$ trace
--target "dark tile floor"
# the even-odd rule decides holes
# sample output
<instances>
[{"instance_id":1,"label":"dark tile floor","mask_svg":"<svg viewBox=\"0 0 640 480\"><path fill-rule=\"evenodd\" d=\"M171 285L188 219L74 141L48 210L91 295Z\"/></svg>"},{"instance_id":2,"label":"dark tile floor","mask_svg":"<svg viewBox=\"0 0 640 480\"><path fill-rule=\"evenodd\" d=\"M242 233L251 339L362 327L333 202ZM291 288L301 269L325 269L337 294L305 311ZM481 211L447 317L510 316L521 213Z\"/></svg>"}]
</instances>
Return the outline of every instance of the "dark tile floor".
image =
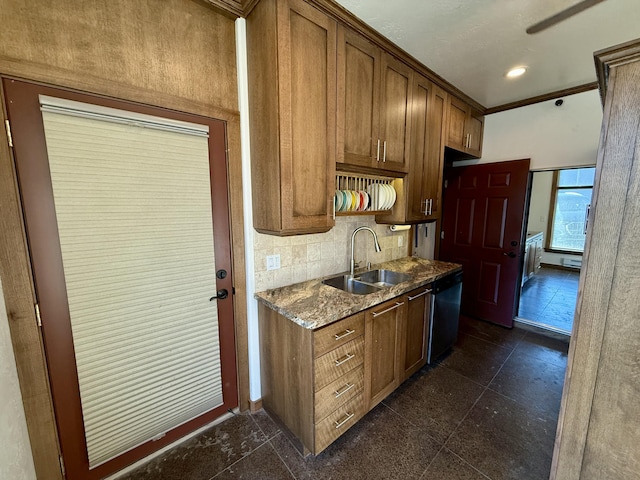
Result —
<instances>
[{"instance_id":1,"label":"dark tile floor","mask_svg":"<svg viewBox=\"0 0 640 480\"><path fill-rule=\"evenodd\" d=\"M320 455L304 459L264 411L253 414L240 414L186 442L123 477L127 480L292 479L372 479L500 480L505 479L546 480L549 476L568 347L566 343L519 329L509 330L483 322L462 317L458 344L434 366L423 368Z\"/></svg>"},{"instance_id":2,"label":"dark tile floor","mask_svg":"<svg viewBox=\"0 0 640 480\"><path fill-rule=\"evenodd\" d=\"M579 278L579 271L569 271L543 267L540 272L527 281L522 288L521 293L518 316L522 318L553 327L567 333L571 333L577 297Z\"/></svg>"}]
</instances>

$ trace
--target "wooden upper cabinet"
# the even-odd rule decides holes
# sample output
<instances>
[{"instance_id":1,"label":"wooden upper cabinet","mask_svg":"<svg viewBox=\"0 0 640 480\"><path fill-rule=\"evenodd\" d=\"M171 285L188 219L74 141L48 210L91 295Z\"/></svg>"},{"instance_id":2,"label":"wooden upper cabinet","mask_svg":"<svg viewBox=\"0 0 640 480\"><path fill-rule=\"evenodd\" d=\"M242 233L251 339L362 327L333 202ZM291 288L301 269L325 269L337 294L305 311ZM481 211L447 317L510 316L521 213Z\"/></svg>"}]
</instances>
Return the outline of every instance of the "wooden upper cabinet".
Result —
<instances>
[{"instance_id":1,"label":"wooden upper cabinet","mask_svg":"<svg viewBox=\"0 0 640 480\"><path fill-rule=\"evenodd\" d=\"M412 69L367 40L362 36L340 25L338 29L338 90L337 161L349 165L401 172L408 172L408 164Z\"/></svg>"},{"instance_id":2,"label":"wooden upper cabinet","mask_svg":"<svg viewBox=\"0 0 640 480\"><path fill-rule=\"evenodd\" d=\"M254 227L260 232L281 235L287 235L328 231L334 224L332 213L333 191L335 187L336 119L336 61L337 55L336 22L302 0L261 0L247 17L248 69Z\"/></svg>"},{"instance_id":3,"label":"wooden upper cabinet","mask_svg":"<svg viewBox=\"0 0 640 480\"><path fill-rule=\"evenodd\" d=\"M338 143L337 161L353 165L369 167L376 158L379 121L380 49L359 35L341 26L338 29L338 104L337 108L338 120L337 131Z\"/></svg>"},{"instance_id":4,"label":"wooden upper cabinet","mask_svg":"<svg viewBox=\"0 0 640 480\"><path fill-rule=\"evenodd\" d=\"M479 158L482 152L482 143L484 120L484 116L479 112L463 101L453 96L449 96L448 109L448 122L447 129L446 146L463 153L467 156Z\"/></svg>"},{"instance_id":5,"label":"wooden upper cabinet","mask_svg":"<svg viewBox=\"0 0 640 480\"><path fill-rule=\"evenodd\" d=\"M381 223L418 223L438 219L441 201L445 126L444 122L447 96L446 92L421 75L415 73L413 77L409 143L409 169L403 183L403 191L398 202L390 214L376 216L376 220Z\"/></svg>"},{"instance_id":6,"label":"wooden upper cabinet","mask_svg":"<svg viewBox=\"0 0 640 480\"><path fill-rule=\"evenodd\" d=\"M380 132L381 152L376 167L384 169L403 172L409 171L409 143L412 84L413 70L406 65L385 52L382 56L382 62L380 116Z\"/></svg>"}]
</instances>

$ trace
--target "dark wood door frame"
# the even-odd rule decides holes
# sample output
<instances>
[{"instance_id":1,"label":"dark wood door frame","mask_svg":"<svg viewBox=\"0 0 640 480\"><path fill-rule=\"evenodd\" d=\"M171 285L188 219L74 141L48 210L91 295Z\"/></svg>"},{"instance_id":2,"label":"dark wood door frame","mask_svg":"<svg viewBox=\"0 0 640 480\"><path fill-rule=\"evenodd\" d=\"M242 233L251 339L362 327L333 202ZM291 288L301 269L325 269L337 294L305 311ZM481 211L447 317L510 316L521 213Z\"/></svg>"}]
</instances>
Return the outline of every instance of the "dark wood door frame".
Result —
<instances>
[{"instance_id":1,"label":"dark wood door frame","mask_svg":"<svg viewBox=\"0 0 640 480\"><path fill-rule=\"evenodd\" d=\"M0 203L2 210L0 222L0 271L27 425L36 472L39 478L63 478L60 469L58 440L40 330L37 324L34 307L35 295L29 255L26 243L25 230L12 152L8 145L8 136L3 127L0 155ZM230 195L231 235L232 261L235 272L233 283L236 292L232 308L235 315L236 342L234 354L238 365L238 376L237 380L240 410L249 408L248 358L244 250L244 228L242 218L242 179L240 155L239 114L206 105L201 105L164 94L158 94L155 99L149 92L131 87L121 90L121 98L132 101L143 99L164 109L162 104L171 106L173 110L223 120L227 125L226 153L228 157L228 176ZM25 65L16 68L34 73L35 78L56 78L56 73ZM82 84L81 79L66 78L61 83ZM2 103L2 124L6 118L6 109ZM112 93L113 89L110 85L106 90ZM102 88L96 87L98 96Z\"/></svg>"}]
</instances>

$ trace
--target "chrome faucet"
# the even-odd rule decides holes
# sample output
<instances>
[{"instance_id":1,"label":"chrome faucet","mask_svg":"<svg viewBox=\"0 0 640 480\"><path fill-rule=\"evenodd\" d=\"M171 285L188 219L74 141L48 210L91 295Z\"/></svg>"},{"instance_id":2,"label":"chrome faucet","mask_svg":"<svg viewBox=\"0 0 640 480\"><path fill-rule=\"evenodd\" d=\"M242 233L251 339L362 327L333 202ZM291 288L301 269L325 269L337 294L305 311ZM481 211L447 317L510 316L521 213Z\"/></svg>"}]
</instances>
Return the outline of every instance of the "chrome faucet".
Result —
<instances>
[{"instance_id":1,"label":"chrome faucet","mask_svg":"<svg viewBox=\"0 0 640 480\"><path fill-rule=\"evenodd\" d=\"M375 248L376 252L380 252L381 248L376 234L370 227L362 226L355 229L351 236L351 246L350 269L350 275L353 276L355 267L354 256L354 242L356 234L361 231L365 230L369 231L373 235Z\"/></svg>"}]
</instances>

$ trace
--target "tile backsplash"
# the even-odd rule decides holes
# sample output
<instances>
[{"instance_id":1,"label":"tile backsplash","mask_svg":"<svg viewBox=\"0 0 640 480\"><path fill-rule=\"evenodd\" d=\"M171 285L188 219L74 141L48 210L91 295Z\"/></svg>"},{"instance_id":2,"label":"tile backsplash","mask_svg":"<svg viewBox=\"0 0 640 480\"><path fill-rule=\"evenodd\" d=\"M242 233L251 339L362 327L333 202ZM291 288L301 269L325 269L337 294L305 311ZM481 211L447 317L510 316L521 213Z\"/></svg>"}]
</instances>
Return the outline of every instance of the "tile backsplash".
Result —
<instances>
[{"instance_id":1,"label":"tile backsplash","mask_svg":"<svg viewBox=\"0 0 640 480\"><path fill-rule=\"evenodd\" d=\"M368 262L374 264L408 256L409 231L391 232L388 225L377 225L373 216L361 216L355 217L341 216L336 218L336 225L327 233L282 237L267 235L255 232L254 241L255 271L255 288L256 292L300 282L349 270L350 243L351 234L358 226L368 226L376 232L382 248L382 252L376 252L371 234L365 231L357 234L354 251L355 260L363 266ZM266 256L280 254L281 269L267 271ZM402 245L398 247L399 239Z\"/></svg>"}]
</instances>

